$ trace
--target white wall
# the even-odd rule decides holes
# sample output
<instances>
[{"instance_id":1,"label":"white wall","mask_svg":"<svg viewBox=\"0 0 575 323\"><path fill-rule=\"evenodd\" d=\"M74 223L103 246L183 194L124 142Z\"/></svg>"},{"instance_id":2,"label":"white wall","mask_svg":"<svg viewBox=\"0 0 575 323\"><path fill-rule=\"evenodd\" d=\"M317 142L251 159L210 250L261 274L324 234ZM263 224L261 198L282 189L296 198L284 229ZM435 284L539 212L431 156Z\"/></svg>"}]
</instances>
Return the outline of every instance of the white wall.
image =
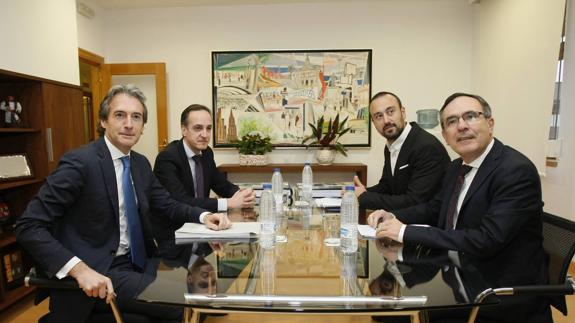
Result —
<instances>
[{"instance_id":1,"label":"white wall","mask_svg":"<svg viewBox=\"0 0 575 323\"><path fill-rule=\"evenodd\" d=\"M0 5L0 42L1 46L0 53L0 69L8 70L73 84L79 84L78 56L78 39L77 34L75 0L1 0Z\"/></svg>"},{"instance_id":2,"label":"white wall","mask_svg":"<svg viewBox=\"0 0 575 323\"><path fill-rule=\"evenodd\" d=\"M549 128L549 122L553 100L555 75L559 50L565 0L482 0L479 6L478 34L476 38L473 77L473 88L476 93L482 95L490 104L493 109L495 121L495 136L507 144L522 152L534 162L541 173L545 173L545 149Z\"/></svg>"},{"instance_id":3,"label":"white wall","mask_svg":"<svg viewBox=\"0 0 575 323\"><path fill-rule=\"evenodd\" d=\"M95 14L93 18L89 18L77 13L78 47L96 54L102 56L104 52L104 18L105 10L101 9L93 0L78 0L93 10Z\"/></svg>"},{"instance_id":4,"label":"white wall","mask_svg":"<svg viewBox=\"0 0 575 323\"><path fill-rule=\"evenodd\" d=\"M566 32L566 43L564 55L565 62L564 69L564 81L561 99L561 122L559 135L563 140L563 146L562 153L559 160L558 167L547 169L546 177L542 180L545 205L545 210L551 213L565 217L575 221L575 127L573 126L575 123L575 69L575 4L571 0L569 4Z\"/></svg>"},{"instance_id":5,"label":"white wall","mask_svg":"<svg viewBox=\"0 0 575 323\"><path fill-rule=\"evenodd\" d=\"M407 107L409 120L415 120L415 111L422 108L439 107L447 95L455 91L469 91L471 82L473 7L460 0L438 0L434 1L395 1L312 4L193 7L106 11L104 27L105 49L103 54L109 63L166 61L168 74L169 135L172 140L180 137L179 116L181 110L191 103L201 103L211 107L211 50L315 49L373 48L373 91L387 90L395 92L401 97ZM372 149L354 149L347 158L338 155L336 162L362 162L368 164L368 184L375 184L382 173L384 141L372 127ZM300 162L313 159L313 150L274 150L270 157L271 162ZM216 163L236 163L238 159L236 149L221 149L216 152Z\"/></svg>"}]
</instances>

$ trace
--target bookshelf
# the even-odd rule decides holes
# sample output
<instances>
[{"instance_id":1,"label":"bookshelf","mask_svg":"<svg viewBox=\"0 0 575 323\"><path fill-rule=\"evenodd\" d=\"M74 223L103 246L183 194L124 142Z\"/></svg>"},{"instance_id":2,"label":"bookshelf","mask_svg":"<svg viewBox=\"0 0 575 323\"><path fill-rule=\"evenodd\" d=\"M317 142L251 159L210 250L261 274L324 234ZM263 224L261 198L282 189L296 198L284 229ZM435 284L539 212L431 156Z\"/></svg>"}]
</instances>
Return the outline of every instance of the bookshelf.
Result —
<instances>
[{"instance_id":1,"label":"bookshelf","mask_svg":"<svg viewBox=\"0 0 575 323\"><path fill-rule=\"evenodd\" d=\"M26 75L0 69L0 101L6 101L9 96L14 96L22 107L21 118L22 122L16 127L7 127L4 118L0 124L0 155L8 155L25 154L28 158L32 176L27 178L0 178L0 202L9 209L9 217L0 217L0 311L8 307L34 290L23 286L23 276L33 264L32 260L18 244L13 232L13 223L24 211L28 203L35 195L47 176L57 165L59 158L63 153L84 143L84 124L81 88L77 86ZM0 119L5 117L5 111L0 111Z\"/></svg>"}]
</instances>

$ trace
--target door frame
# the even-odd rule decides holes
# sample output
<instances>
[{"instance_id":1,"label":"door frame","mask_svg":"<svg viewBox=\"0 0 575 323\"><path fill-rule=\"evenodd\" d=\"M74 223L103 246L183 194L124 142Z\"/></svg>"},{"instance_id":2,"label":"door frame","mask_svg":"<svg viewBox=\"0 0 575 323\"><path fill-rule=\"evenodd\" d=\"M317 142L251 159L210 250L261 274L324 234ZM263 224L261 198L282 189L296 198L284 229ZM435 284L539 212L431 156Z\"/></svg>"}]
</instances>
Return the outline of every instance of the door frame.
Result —
<instances>
[{"instance_id":1,"label":"door frame","mask_svg":"<svg viewBox=\"0 0 575 323\"><path fill-rule=\"evenodd\" d=\"M98 138L97 128L99 120L98 114L99 110L99 105L106 93L107 89L102 86L102 68L105 62L103 57L88 51L81 48L78 48L79 61L87 64L91 66L91 81L92 103L92 119L93 123L92 127L93 131L93 138Z\"/></svg>"},{"instance_id":2,"label":"door frame","mask_svg":"<svg viewBox=\"0 0 575 323\"><path fill-rule=\"evenodd\" d=\"M113 75L151 75L155 77L156 97L156 105L157 111L156 116L157 120L158 152L164 149L168 142L167 129L167 97L166 74L166 63L116 63L114 64L102 64L102 88L110 88L112 83L111 79Z\"/></svg>"}]
</instances>

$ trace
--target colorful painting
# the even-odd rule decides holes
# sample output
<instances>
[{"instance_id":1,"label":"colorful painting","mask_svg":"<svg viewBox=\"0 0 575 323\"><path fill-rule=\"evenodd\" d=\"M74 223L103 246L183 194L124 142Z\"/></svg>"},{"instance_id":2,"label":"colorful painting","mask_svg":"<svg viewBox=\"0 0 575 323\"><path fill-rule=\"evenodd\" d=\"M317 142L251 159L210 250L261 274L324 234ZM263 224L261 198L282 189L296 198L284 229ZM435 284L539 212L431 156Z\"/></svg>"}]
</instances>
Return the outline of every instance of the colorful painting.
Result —
<instances>
[{"instance_id":1,"label":"colorful painting","mask_svg":"<svg viewBox=\"0 0 575 323\"><path fill-rule=\"evenodd\" d=\"M214 147L231 147L242 136L256 131L270 137L274 146L301 147L302 139L312 133L308 123L314 124L322 115L326 121L339 114L341 119L348 118L347 125L352 130L341 137L340 142L347 146L370 147L369 102L371 91L371 50L317 50L312 51L270 51L248 52L212 52L214 127Z\"/></svg>"}]
</instances>

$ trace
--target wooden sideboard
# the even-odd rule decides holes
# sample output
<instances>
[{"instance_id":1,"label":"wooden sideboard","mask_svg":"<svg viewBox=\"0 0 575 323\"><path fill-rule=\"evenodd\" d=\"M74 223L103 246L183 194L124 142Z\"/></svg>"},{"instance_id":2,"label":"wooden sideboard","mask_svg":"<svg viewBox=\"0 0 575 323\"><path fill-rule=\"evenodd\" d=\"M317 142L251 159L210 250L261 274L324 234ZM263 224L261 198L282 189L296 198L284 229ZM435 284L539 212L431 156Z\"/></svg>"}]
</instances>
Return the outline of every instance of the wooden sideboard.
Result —
<instances>
[{"instance_id":1,"label":"wooden sideboard","mask_svg":"<svg viewBox=\"0 0 575 323\"><path fill-rule=\"evenodd\" d=\"M280 163L278 164L269 164L262 166L241 166L238 164L222 164L217 167L226 177L228 173L272 173L274 168L280 168L282 173L297 173L302 171L305 163ZM330 172L334 173L339 172L353 172L358 176L362 183L367 183L367 165L360 163L340 163L329 165L321 165L312 163L311 166L314 173Z\"/></svg>"}]
</instances>

